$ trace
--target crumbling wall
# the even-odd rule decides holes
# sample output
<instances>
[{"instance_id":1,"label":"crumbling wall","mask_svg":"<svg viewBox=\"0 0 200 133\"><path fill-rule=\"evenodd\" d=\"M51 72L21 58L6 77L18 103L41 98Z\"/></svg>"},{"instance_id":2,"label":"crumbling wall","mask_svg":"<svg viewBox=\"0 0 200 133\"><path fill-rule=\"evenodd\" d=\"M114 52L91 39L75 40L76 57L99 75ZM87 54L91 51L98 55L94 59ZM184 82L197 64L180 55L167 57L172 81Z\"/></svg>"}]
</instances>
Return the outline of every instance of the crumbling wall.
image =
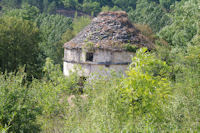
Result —
<instances>
[{"instance_id":1,"label":"crumbling wall","mask_svg":"<svg viewBox=\"0 0 200 133\"><path fill-rule=\"evenodd\" d=\"M132 61L132 57L136 54L132 52L123 51L119 52L115 51L117 52L113 52L112 55L112 62L115 63L131 62Z\"/></svg>"},{"instance_id":2,"label":"crumbling wall","mask_svg":"<svg viewBox=\"0 0 200 133\"><path fill-rule=\"evenodd\" d=\"M82 64L72 63L64 62L63 67L63 72L65 76L69 76L70 72L71 70L71 72L75 72L76 70L80 76L84 76L87 77L91 75L91 74L108 75L112 72L114 71L120 73L125 74L125 72L128 68L128 65L112 65L108 66L108 67L104 65L92 64Z\"/></svg>"},{"instance_id":3,"label":"crumbling wall","mask_svg":"<svg viewBox=\"0 0 200 133\"><path fill-rule=\"evenodd\" d=\"M97 49L98 50L93 51L94 55L93 60L94 64L96 61L96 63L100 62L101 63L105 62L116 63L131 62L132 57L135 55L133 52L121 51L113 51ZM79 49L65 49L64 54L64 60L67 61L74 62L78 62L82 63L86 61L86 55L87 51Z\"/></svg>"},{"instance_id":4,"label":"crumbling wall","mask_svg":"<svg viewBox=\"0 0 200 133\"><path fill-rule=\"evenodd\" d=\"M82 71L79 72L79 75L85 76L89 76L90 74L95 73L107 74L107 72L115 70L113 71L115 71L124 73L128 66L128 63L130 63L132 58L134 55L134 53L123 51L119 52L119 51L100 50L93 51L94 53L94 57L93 62L86 61L85 59L86 53L88 51L82 50L74 50L66 49L65 52L64 61L64 65L63 69L64 75L69 75L70 70L71 71L75 71L75 67L76 69L78 65L81 66L82 70Z\"/></svg>"},{"instance_id":5,"label":"crumbling wall","mask_svg":"<svg viewBox=\"0 0 200 133\"><path fill-rule=\"evenodd\" d=\"M112 58L112 55L111 51L103 50L96 50L94 53L94 62L111 62Z\"/></svg>"},{"instance_id":6,"label":"crumbling wall","mask_svg":"<svg viewBox=\"0 0 200 133\"><path fill-rule=\"evenodd\" d=\"M80 57L82 52L81 51L81 50L72 49L68 50L70 49L65 49L64 52L64 60L68 61L72 62L70 61L76 62L80 62Z\"/></svg>"}]
</instances>

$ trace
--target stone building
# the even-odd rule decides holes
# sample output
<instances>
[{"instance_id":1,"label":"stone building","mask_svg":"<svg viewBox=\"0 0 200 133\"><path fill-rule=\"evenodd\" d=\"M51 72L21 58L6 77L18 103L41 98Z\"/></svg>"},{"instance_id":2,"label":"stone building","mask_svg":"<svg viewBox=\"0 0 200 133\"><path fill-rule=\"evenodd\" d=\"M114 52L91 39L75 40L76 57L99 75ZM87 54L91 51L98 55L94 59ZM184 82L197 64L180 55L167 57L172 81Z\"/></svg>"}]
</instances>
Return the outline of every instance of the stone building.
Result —
<instances>
[{"instance_id":1,"label":"stone building","mask_svg":"<svg viewBox=\"0 0 200 133\"><path fill-rule=\"evenodd\" d=\"M152 45L145 36L142 35L138 29L137 29L129 22L127 13L122 11L115 12L104 12L100 13L97 17L93 19L91 23L86 27L74 38L70 41L64 44L64 58L63 71L65 76L69 75L70 71L75 71L75 66L80 65L82 69L81 68L80 76L88 76L92 73L96 73L105 74L111 70L124 73L128 66L131 62L132 56L134 56L136 49L142 47L147 47L148 49L152 49Z\"/></svg>"}]
</instances>

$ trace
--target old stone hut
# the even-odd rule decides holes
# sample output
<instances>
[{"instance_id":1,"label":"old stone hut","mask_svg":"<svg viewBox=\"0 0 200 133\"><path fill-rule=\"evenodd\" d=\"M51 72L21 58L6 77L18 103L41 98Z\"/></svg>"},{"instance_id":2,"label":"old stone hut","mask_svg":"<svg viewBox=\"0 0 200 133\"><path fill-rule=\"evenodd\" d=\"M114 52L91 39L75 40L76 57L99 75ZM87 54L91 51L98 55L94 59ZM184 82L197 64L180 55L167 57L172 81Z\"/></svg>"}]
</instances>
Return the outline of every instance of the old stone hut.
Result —
<instances>
[{"instance_id":1,"label":"old stone hut","mask_svg":"<svg viewBox=\"0 0 200 133\"><path fill-rule=\"evenodd\" d=\"M63 67L64 75L69 75L70 71L74 71L75 66L81 65L82 69L82 73L79 73L83 76L88 76L92 73L96 73L105 74L110 70L114 70L118 72L124 72L127 68L131 61L132 56L134 56L135 50L140 47L146 47L152 50L152 45L145 36L142 35L138 29L137 29L129 22L127 13L122 11L115 12L104 12L100 13L97 17L93 19L91 23L86 27L74 38L70 41L64 44L64 62Z\"/></svg>"}]
</instances>

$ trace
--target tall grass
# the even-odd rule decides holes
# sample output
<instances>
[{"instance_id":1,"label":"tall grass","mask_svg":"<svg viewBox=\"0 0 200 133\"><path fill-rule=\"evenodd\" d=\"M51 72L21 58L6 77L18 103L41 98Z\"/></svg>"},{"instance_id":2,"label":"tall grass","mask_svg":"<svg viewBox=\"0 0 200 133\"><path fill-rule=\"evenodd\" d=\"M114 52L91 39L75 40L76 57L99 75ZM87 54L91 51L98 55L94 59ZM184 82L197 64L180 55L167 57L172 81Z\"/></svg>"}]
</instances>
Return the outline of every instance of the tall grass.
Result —
<instances>
[{"instance_id":1,"label":"tall grass","mask_svg":"<svg viewBox=\"0 0 200 133\"><path fill-rule=\"evenodd\" d=\"M165 53L158 53L154 54L138 51L136 57L137 61L130 68L127 72L127 77L114 72L108 76L97 75L97 78L92 78L84 83L83 94L79 94L79 77L75 72L68 77L64 77L58 65L53 65L52 61L48 58L44 70L45 75L43 79L35 79L31 82L26 81L26 77L24 72L0 75L0 131L9 132L39 132L56 132L54 133L67 132L77 133L106 132L196 132L200 131L200 70L200 46L190 46L185 54L177 50L172 50ZM164 87L169 87L170 92L166 99L162 102L163 93L160 91L168 89ZM162 86L163 78L165 78L170 84ZM68 98L73 95L72 104L69 103ZM160 54L165 61L158 58ZM163 90L153 90L159 88ZM140 99L135 99L137 95ZM146 90L150 91L149 95Z\"/></svg>"}]
</instances>

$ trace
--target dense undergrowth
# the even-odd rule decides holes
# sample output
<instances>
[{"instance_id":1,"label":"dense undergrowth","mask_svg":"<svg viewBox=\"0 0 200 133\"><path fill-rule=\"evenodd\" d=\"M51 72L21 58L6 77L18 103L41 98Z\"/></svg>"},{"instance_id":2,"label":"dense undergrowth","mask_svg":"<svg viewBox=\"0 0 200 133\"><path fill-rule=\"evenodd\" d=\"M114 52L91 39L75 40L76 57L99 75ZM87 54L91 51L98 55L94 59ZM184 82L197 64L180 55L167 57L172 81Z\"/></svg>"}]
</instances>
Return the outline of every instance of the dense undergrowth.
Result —
<instances>
[{"instance_id":1,"label":"dense undergrowth","mask_svg":"<svg viewBox=\"0 0 200 133\"><path fill-rule=\"evenodd\" d=\"M130 50L137 50L136 56L133 58L133 62L129 67L125 76L116 72L112 72L109 76L95 75L85 81L75 73L71 73L68 77L63 76L61 69L63 52L62 45L74 37L83 28L90 22L90 17L79 17L75 16L74 20L58 15L41 14L36 7L29 6L0 13L0 110L0 132L27 133L48 132L70 132L75 133L84 132L88 133L99 132L184 132L200 132L200 126L200 22L199 11L200 4L199 0L182 0L178 2L173 1L169 2L162 0L158 0L165 8L158 6L155 8L156 3L150 3L145 0L141 0L136 3L135 10L129 10L129 17L133 22L137 22L136 27L155 44L155 49L150 52L144 48L140 49L131 47ZM104 5L103 5L105 10L112 10ZM3 0L3 2L12 2L12 0L7 1ZM114 2L120 5L118 0ZM126 8L125 4L122 8Z\"/></svg>"},{"instance_id":2,"label":"dense undergrowth","mask_svg":"<svg viewBox=\"0 0 200 133\"><path fill-rule=\"evenodd\" d=\"M69 77L64 77L58 65L54 65L50 59L47 59L43 70L45 74L44 78L39 80L34 78L32 82L26 81L26 74L21 70L17 73L11 73L1 74L0 87L1 91L0 95L1 101L0 106L1 110L0 123L0 127L1 131L16 132L35 132L39 131L46 132L162 132L196 132L200 130L199 116L200 94L199 90L200 66L200 46L189 46L187 54L177 57L175 66L169 66L166 62L159 59L155 53L146 53L145 48L137 50L137 54L133 59L134 62L130 66L125 77L114 72L109 76L105 77L100 75L96 78L85 81L83 90L84 94L79 93L80 88L79 83L79 78L75 72ZM76 96L72 99L73 105L68 103L68 99L71 94ZM80 98L84 95L86 98Z\"/></svg>"}]
</instances>

